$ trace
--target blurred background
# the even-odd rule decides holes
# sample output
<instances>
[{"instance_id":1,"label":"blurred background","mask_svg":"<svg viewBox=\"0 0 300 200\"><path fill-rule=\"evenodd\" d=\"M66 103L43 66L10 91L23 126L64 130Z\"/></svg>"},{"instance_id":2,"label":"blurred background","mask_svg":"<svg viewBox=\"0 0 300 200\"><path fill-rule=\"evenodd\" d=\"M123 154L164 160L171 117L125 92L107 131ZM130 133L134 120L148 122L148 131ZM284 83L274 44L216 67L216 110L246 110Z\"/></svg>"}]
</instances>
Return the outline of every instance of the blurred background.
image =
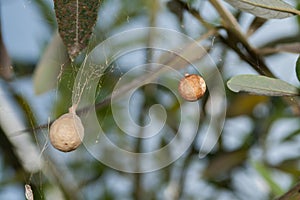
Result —
<instances>
[{"instance_id":1,"label":"blurred background","mask_svg":"<svg viewBox=\"0 0 300 200\"><path fill-rule=\"evenodd\" d=\"M71 105L74 80L86 54L102 41L117 33L135 28L150 27L162 27L178 31L196 40L208 31L193 12L200 13L206 22L217 28L221 24L219 15L209 2L204 0L154 0L150 1L134 0L102 0L96 26L87 49L71 64L67 61L65 49L57 44L57 27L53 2L49 0L1 0L1 29L2 39L11 61L15 73L13 81L1 80L0 127L0 199L25 199L25 184L31 185L35 199L182 199L225 200L272 199L283 194L299 181L300 169L299 155L300 147L300 127L299 118L281 97L267 97L234 93L226 89L227 108L225 125L222 134L213 150L204 159L198 157L202 128L206 126L208 116L205 111L208 94L199 102L201 118L197 137L192 145L180 158L170 165L157 171L141 174L134 174L117 171L103 164L96 159L82 146L75 151L67 154L55 150L49 142L48 135L49 122L66 112ZM177 132L180 119L180 101L165 87L156 87L153 91L153 85L149 84L140 88L132 97L133 104L129 109L137 124L144 125L149 123L148 108L157 103L163 105L168 115L167 127L158 139L149 144L145 141L125 136L115 123L109 103L101 105L97 110L98 120L108 134L109 138L120 146L140 152L161 148L169 142ZM249 42L259 49L280 44L299 42L299 21L297 16L279 20L268 20L248 38ZM227 80L236 74L256 74L257 72L222 41L217 34L201 42L208 50L209 55L213 59L222 75L225 86ZM105 72L101 78L96 104L103 101L112 91L119 78L134 66L152 61L152 50L142 50L124 56L116 61ZM276 52L264 56L266 64L277 77L299 87L295 71L295 65L298 54L283 52ZM226 7L235 15L245 33L256 18L252 15L238 11L222 1ZM286 1L295 7L299 5L300 1ZM44 56L52 45L51 56ZM10 122L3 125L6 114ZM193 71L188 65L185 71ZM131 43L123 45L135 45Z\"/></svg>"}]
</instances>

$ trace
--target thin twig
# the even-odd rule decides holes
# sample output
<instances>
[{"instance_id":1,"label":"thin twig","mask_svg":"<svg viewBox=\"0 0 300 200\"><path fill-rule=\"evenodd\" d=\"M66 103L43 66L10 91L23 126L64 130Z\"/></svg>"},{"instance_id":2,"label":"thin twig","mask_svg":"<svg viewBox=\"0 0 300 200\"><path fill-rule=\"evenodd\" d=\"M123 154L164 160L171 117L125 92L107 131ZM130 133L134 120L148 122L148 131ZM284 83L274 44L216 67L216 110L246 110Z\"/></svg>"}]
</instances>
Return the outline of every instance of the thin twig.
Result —
<instances>
[{"instance_id":1,"label":"thin twig","mask_svg":"<svg viewBox=\"0 0 300 200\"><path fill-rule=\"evenodd\" d=\"M275 200L299 200L300 198L300 183L297 183L293 188L286 193L280 197Z\"/></svg>"},{"instance_id":2,"label":"thin twig","mask_svg":"<svg viewBox=\"0 0 300 200\"><path fill-rule=\"evenodd\" d=\"M264 62L262 58L258 53L257 55L255 48L248 42L247 38L243 33L238 22L232 14L232 13L227 10L219 1L220 0L210 0L211 3L215 8L223 19L224 26L226 29L228 33L228 35L233 35L232 39L234 38L243 45L250 57L252 61L251 62L251 66L259 73L267 76L274 77L273 73L271 72Z\"/></svg>"},{"instance_id":3,"label":"thin twig","mask_svg":"<svg viewBox=\"0 0 300 200\"><path fill-rule=\"evenodd\" d=\"M150 75L146 74L123 86L117 91L115 91L114 96L114 98L119 98L120 96L125 94L133 88L135 88L137 84L141 85L144 83L150 82L156 78L161 74L166 72L170 69L165 67L163 68L159 68L152 70ZM108 105L111 101L112 97L112 93L100 102L93 105L88 106L81 108L76 111L79 116L80 116L94 109L99 110L104 107ZM164 63L162 64L175 68L173 69L178 69L184 67L186 63L182 63L182 58L174 57L170 57L172 58L168 60ZM40 125L36 127L32 128L29 128L15 133L14 135L16 136L22 134L23 132L30 131L36 131L42 129L48 128L54 121L50 121L49 123ZM202 41L216 34L217 29L213 29L196 39L196 41L200 43ZM189 44L183 48L182 49L180 53L181 54L186 51L191 50L195 44ZM197 58L199 59L203 56L205 55L205 51L197 53L199 54Z\"/></svg>"},{"instance_id":4,"label":"thin twig","mask_svg":"<svg viewBox=\"0 0 300 200\"><path fill-rule=\"evenodd\" d=\"M264 62L262 57L256 50L248 41L246 36L243 33L238 23L234 17L219 1L220 0L209 0L224 20L225 27L227 31L229 36L231 35L233 36L225 41L228 45L240 55L240 57L244 59L247 62L259 73L263 75L271 77L275 77L275 76L269 69ZM299 100L295 98L290 98L282 97L286 103L292 107L292 110L295 115L300 115L300 109ZM242 44L249 55L245 55L238 47L237 44L239 43L232 43L229 39L233 39L232 40L236 39Z\"/></svg>"}]
</instances>

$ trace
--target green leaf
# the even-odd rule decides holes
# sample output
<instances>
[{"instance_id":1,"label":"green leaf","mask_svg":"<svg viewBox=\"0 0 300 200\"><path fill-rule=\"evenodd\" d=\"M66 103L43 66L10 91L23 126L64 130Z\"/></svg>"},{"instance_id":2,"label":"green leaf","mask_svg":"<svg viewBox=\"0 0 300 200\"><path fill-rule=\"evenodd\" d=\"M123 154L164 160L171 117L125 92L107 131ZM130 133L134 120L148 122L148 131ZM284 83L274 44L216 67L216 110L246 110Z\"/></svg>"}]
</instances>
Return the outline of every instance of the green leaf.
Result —
<instances>
[{"instance_id":1,"label":"green leaf","mask_svg":"<svg viewBox=\"0 0 300 200\"><path fill-rule=\"evenodd\" d=\"M234 7L243 11L248 12L254 15L262 18L271 19L276 18L278 19L290 17L294 15L300 15L300 11L296 10L295 8L281 0L224 0L229 3Z\"/></svg>"},{"instance_id":2,"label":"green leaf","mask_svg":"<svg viewBox=\"0 0 300 200\"><path fill-rule=\"evenodd\" d=\"M230 79L227 83L228 88L234 92L246 92L259 95L274 96L294 96L299 95L299 91L298 88L286 82L279 79L271 78L265 76L255 75L239 75Z\"/></svg>"},{"instance_id":3,"label":"green leaf","mask_svg":"<svg viewBox=\"0 0 300 200\"><path fill-rule=\"evenodd\" d=\"M292 132L283 138L282 141L286 141L284 142L289 141L295 140L295 137L300 135L300 130L296 130Z\"/></svg>"},{"instance_id":4,"label":"green leaf","mask_svg":"<svg viewBox=\"0 0 300 200\"><path fill-rule=\"evenodd\" d=\"M100 5L100 0L54 0L54 6L58 25L59 31L64 43L67 47L69 55L72 60L86 47L88 43L94 27L96 22L98 13L98 9Z\"/></svg>"},{"instance_id":5,"label":"green leaf","mask_svg":"<svg viewBox=\"0 0 300 200\"><path fill-rule=\"evenodd\" d=\"M280 195L284 192L282 188L274 181L272 177L273 177L269 169L262 163L258 162L254 162L253 165L256 170L264 179L268 184L272 191L275 195Z\"/></svg>"},{"instance_id":6,"label":"green leaf","mask_svg":"<svg viewBox=\"0 0 300 200\"><path fill-rule=\"evenodd\" d=\"M296 74L299 81L300 81L300 54L299 56L296 63Z\"/></svg>"},{"instance_id":7,"label":"green leaf","mask_svg":"<svg viewBox=\"0 0 300 200\"><path fill-rule=\"evenodd\" d=\"M34 73L33 75L34 89L36 94L40 94L45 92L55 87L60 73L64 65L68 64L69 61L67 51L57 31L54 33L52 40L47 47L42 57L38 63Z\"/></svg>"}]
</instances>

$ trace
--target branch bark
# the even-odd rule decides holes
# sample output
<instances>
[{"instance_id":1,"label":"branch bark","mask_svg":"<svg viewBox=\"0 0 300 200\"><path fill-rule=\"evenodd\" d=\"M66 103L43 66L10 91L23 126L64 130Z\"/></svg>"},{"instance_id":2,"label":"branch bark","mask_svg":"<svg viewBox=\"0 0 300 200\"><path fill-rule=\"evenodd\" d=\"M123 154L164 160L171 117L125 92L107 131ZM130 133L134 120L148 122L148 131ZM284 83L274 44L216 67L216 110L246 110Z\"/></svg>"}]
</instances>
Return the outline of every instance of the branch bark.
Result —
<instances>
[{"instance_id":1,"label":"branch bark","mask_svg":"<svg viewBox=\"0 0 300 200\"><path fill-rule=\"evenodd\" d=\"M300 182L298 183L290 190L286 193L280 197L275 200L299 200L300 198Z\"/></svg>"}]
</instances>

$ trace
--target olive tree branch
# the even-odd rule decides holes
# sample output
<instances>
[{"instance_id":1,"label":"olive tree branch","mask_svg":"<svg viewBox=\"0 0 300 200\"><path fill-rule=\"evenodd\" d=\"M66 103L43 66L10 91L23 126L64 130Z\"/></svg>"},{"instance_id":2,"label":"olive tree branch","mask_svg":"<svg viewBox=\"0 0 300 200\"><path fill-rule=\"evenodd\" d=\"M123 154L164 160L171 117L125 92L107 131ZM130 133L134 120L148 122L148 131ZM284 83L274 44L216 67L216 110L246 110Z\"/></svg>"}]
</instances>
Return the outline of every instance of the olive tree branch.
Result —
<instances>
[{"instance_id":1,"label":"olive tree branch","mask_svg":"<svg viewBox=\"0 0 300 200\"><path fill-rule=\"evenodd\" d=\"M125 85L119 88L114 94L114 98L120 98L121 96L137 86L150 81L155 80L160 74L165 73L170 69L167 68L159 68L151 70L150 74L146 74L141 76L128 84ZM189 44L182 48L182 49L179 55L170 56L167 58L169 59L162 63L175 69L179 69L185 67L187 63L183 61L180 55L186 55L183 53L188 52L193 52L195 44ZM80 116L87 112L88 112L93 109L99 110L100 109L104 107L110 103L112 98L112 94L111 94L106 97L106 98L99 102L94 105L92 105L81 108L77 110L77 114ZM27 131L38 131L38 130L47 128L55 121L53 120L46 124L43 124L35 127L22 130L14 133L14 136L17 136ZM199 43L204 40L216 34L217 29L213 29L195 40ZM204 48L202 52L198 52L197 59L200 59L207 54Z\"/></svg>"},{"instance_id":2,"label":"olive tree branch","mask_svg":"<svg viewBox=\"0 0 300 200\"><path fill-rule=\"evenodd\" d=\"M233 37L227 39L231 39L236 38L235 44L236 48L233 49L237 51L238 45L238 43L242 44L246 51L248 57L246 61L259 73L267 76L274 77L273 73L272 73L266 65L262 57L257 53L255 49L248 41L246 36L242 31L239 24L236 19L219 1L220 0L209 0L210 2L218 12L222 18L224 27L226 30L229 36L232 35ZM240 51L236 52L240 55ZM230 42L232 41L228 41L228 43ZM242 57L245 58L245 56Z\"/></svg>"},{"instance_id":3,"label":"olive tree branch","mask_svg":"<svg viewBox=\"0 0 300 200\"><path fill-rule=\"evenodd\" d=\"M217 0L209 0L210 2L216 9L223 20L223 28L228 32L228 38L224 38L221 34L216 33L222 41L225 44L233 50L239 55L241 59L248 63L251 66L260 74L271 77L276 78L275 76L269 69L265 63L261 54L248 42L247 37L242 31L239 24L234 16ZM202 25L210 30L217 30L216 28L212 28L210 24L207 23L197 11L189 7L188 7L186 3L182 2L183 8L195 17ZM292 112L296 115L300 115L300 105L299 100L293 97L292 98L282 97L285 102L292 107ZM242 45L243 48L239 47Z\"/></svg>"}]
</instances>

